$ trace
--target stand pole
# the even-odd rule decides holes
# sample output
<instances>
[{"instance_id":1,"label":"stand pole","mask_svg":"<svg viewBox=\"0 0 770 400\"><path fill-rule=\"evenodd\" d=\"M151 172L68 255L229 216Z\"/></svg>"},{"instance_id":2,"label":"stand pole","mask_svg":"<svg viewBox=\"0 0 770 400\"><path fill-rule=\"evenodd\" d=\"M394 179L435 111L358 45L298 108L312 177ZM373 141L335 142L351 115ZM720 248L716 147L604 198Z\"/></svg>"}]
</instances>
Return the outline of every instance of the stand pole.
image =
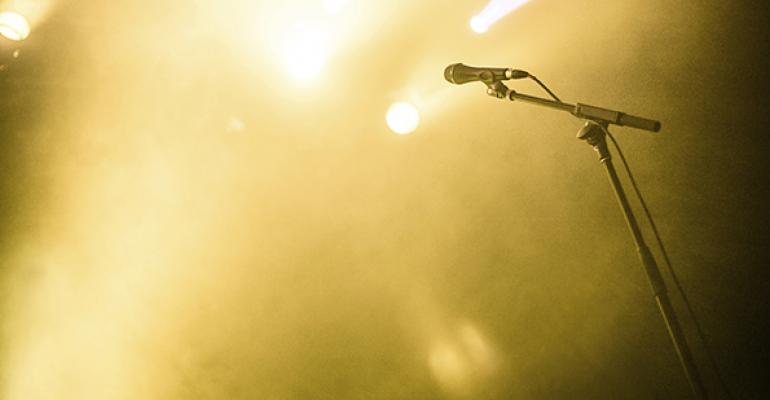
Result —
<instances>
[{"instance_id":1,"label":"stand pole","mask_svg":"<svg viewBox=\"0 0 770 400\"><path fill-rule=\"evenodd\" d=\"M604 166L636 246L639 257L652 289L660 312L666 325L670 338L673 344L691 389L696 399L703 400L707 399L707 395L699 373L667 293L667 289L655 260L645 242L640 229L621 184L613 164L606 142L607 123L588 121L577 137L585 141L597 151L600 161Z\"/></svg>"},{"instance_id":2,"label":"stand pole","mask_svg":"<svg viewBox=\"0 0 770 400\"><path fill-rule=\"evenodd\" d=\"M708 396L686 340L667 293L667 289L655 260L644 240L640 229L613 165L606 141L606 134L609 124L632 127L658 133L661 127L660 122L645 118L631 115L618 111L579 103L571 104L518 93L510 89L498 80L483 81L488 87L487 94L496 98L522 101L567 112L577 117L588 121L578 135L579 139L584 140L598 152L600 161L604 166L636 246L639 257L652 289L659 309L691 389L696 399L706 400Z\"/></svg>"}]
</instances>

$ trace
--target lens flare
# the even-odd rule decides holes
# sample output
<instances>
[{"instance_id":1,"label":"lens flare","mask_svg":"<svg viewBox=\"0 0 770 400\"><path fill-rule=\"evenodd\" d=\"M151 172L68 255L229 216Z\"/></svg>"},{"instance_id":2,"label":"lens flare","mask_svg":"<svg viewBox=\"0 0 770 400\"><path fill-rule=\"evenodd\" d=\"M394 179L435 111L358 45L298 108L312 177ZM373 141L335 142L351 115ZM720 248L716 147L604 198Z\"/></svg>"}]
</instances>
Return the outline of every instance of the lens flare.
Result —
<instances>
[{"instance_id":1,"label":"lens flare","mask_svg":"<svg viewBox=\"0 0 770 400\"><path fill-rule=\"evenodd\" d=\"M10 40L19 41L26 39L29 35L30 29L29 23L25 17L15 12L2 12L0 15L0 35Z\"/></svg>"},{"instance_id":2,"label":"lens flare","mask_svg":"<svg viewBox=\"0 0 770 400\"><path fill-rule=\"evenodd\" d=\"M386 121L391 130L398 134L403 135L411 133L418 127L420 118L418 110L412 104L404 102L396 102L390 106L386 114Z\"/></svg>"}]
</instances>

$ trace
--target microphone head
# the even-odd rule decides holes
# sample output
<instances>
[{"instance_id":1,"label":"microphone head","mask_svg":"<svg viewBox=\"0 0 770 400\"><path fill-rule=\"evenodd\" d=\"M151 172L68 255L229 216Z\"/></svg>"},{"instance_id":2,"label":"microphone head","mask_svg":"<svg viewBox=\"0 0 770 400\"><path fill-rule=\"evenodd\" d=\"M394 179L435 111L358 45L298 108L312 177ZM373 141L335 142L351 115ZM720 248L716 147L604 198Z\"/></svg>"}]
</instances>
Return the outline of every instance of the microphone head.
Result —
<instances>
[{"instance_id":1,"label":"microphone head","mask_svg":"<svg viewBox=\"0 0 770 400\"><path fill-rule=\"evenodd\" d=\"M480 81L488 84L498 80L510 79L506 74L507 68L482 68L472 67L461 63L457 63L448 66L444 72L445 79L451 83L456 84L464 84L469 82Z\"/></svg>"},{"instance_id":2,"label":"microphone head","mask_svg":"<svg viewBox=\"0 0 770 400\"><path fill-rule=\"evenodd\" d=\"M482 80L487 77L488 73L483 77L479 76L485 72L487 72L482 69L471 67L461 63L455 63L447 67L444 72L445 79L451 83L456 84L464 84L470 82Z\"/></svg>"},{"instance_id":3,"label":"microphone head","mask_svg":"<svg viewBox=\"0 0 770 400\"><path fill-rule=\"evenodd\" d=\"M457 84L454 79L454 71L455 67L463 64L457 63L449 65L445 68L444 75L445 79L449 82L455 84Z\"/></svg>"}]
</instances>

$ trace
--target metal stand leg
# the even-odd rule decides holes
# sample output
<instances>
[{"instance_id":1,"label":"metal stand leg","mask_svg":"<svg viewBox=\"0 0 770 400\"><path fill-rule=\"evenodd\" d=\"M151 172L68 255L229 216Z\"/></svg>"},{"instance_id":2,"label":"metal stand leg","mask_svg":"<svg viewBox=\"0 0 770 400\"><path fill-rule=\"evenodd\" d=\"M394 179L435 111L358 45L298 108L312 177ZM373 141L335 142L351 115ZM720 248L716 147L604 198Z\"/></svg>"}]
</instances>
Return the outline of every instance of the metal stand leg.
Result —
<instances>
[{"instance_id":1,"label":"metal stand leg","mask_svg":"<svg viewBox=\"0 0 770 400\"><path fill-rule=\"evenodd\" d=\"M605 131L608 126L595 122L588 122L578 135L579 139L584 140L597 151L600 161L604 166L608 174L610 182L634 240L642 264L644 268L655 297L658 306L689 384L696 399L707 399L707 395L698 370L668 296L666 287L656 262L645 242L637 222L613 165L607 145Z\"/></svg>"}]
</instances>

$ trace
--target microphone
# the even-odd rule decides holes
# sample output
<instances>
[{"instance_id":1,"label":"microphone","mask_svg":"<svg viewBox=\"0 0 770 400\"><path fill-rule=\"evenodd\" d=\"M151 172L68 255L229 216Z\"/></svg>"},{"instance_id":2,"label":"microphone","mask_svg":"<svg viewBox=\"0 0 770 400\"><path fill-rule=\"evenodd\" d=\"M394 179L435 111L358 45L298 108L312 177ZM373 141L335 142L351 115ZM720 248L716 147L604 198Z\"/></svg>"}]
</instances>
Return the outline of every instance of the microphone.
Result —
<instances>
[{"instance_id":1,"label":"microphone","mask_svg":"<svg viewBox=\"0 0 770 400\"><path fill-rule=\"evenodd\" d=\"M529 77L529 73L525 71L516 69L506 68L472 67L461 63L457 63L447 66L444 72L445 79L451 83L456 84L464 84L469 82L480 81L489 84L503 80L516 79L520 79Z\"/></svg>"}]
</instances>

